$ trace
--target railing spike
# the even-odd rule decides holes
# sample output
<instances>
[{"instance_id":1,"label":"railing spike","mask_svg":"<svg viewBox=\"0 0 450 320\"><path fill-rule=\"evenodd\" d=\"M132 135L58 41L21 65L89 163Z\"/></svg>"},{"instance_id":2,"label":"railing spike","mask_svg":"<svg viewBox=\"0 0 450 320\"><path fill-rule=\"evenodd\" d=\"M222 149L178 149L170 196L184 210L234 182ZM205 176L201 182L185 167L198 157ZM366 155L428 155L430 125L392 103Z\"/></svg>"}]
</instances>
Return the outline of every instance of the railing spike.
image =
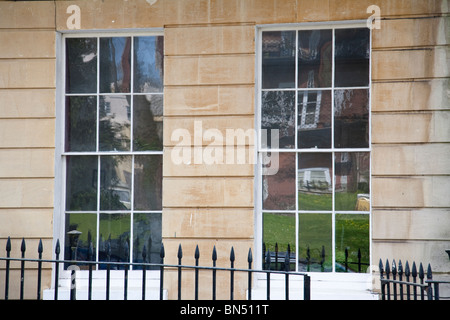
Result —
<instances>
[{"instance_id":1,"label":"railing spike","mask_svg":"<svg viewBox=\"0 0 450 320\"><path fill-rule=\"evenodd\" d=\"M235 261L235 256L234 247L232 246L230 253L230 261L233 262Z\"/></svg>"},{"instance_id":2,"label":"railing spike","mask_svg":"<svg viewBox=\"0 0 450 320\"><path fill-rule=\"evenodd\" d=\"M248 257L248 262L251 263L252 263L253 259L252 256L252 252L251 248L249 248Z\"/></svg>"},{"instance_id":3,"label":"railing spike","mask_svg":"<svg viewBox=\"0 0 450 320\"><path fill-rule=\"evenodd\" d=\"M11 240L9 235L7 240L6 247L6 251L9 253L11 250Z\"/></svg>"},{"instance_id":4,"label":"railing spike","mask_svg":"<svg viewBox=\"0 0 450 320\"><path fill-rule=\"evenodd\" d=\"M198 245L197 244L195 251L195 255L194 256L196 260L199 259L199 254L200 256L199 249Z\"/></svg>"},{"instance_id":5,"label":"railing spike","mask_svg":"<svg viewBox=\"0 0 450 320\"><path fill-rule=\"evenodd\" d=\"M216 247L214 244L212 255L212 260L215 261L217 260L217 254Z\"/></svg>"},{"instance_id":6,"label":"railing spike","mask_svg":"<svg viewBox=\"0 0 450 320\"><path fill-rule=\"evenodd\" d=\"M412 269L411 273L412 271L412 275L414 278L417 277L417 269L415 261L413 261Z\"/></svg>"},{"instance_id":7,"label":"railing spike","mask_svg":"<svg viewBox=\"0 0 450 320\"><path fill-rule=\"evenodd\" d=\"M432 265L428 264L427 271L427 279L430 280L432 279L432 271L431 266Z\"/></svg>"},{"instance_id":8,"label":"railing spike","mask_svg":"<svg viewBox=\"0 0 450 320\"><path fill-rule=\"evenodd\" d=\"M165 244L161 243L160 253L160 257L162 260L165 256L165 250L164 245Z\"/></svg>"},{"instance_id":9,"label":"railing spike","mask_svg":"<svg viewBox=\"0 0 450 320\"><path fill-rule=\"evenodd\" d=\"M410 268L409 263L410 262L406 261L405 268L405 276L408 277L409 277L411 273L410 272Z\"/></svg>"},{"instance_id":10,"label":"railing spike","mask_svg":"<svg viewBox=\"0 0 450 320\"><path fill-rule=\"evenodd\" d=\"M396 264L395 259L393 259L392 266L392 274L395 276L397 272Z\"/></svg>"},{"instance_id":11,"label":"railing spike","mask_svg":"<svg viewBox=\"0 0 450 320\"><path fill-rule=\"evenodd\" d=\"M180 259L183 257L182 248L181 244L179 244L178 252L177 254L177 258Z\"/></svg>"},{"instance_id":12,"label":"railing spike","mask_svg":"<svg viewBox=\"0 0 450 320\"><path fill-rule=\"evenodd\" d=\"M60 253L60 242L58 238L56 244L55 248L55 252L58 256Z\"/></svg>"},{"instance_id":13,"label":"railing spike","mask_svg":"<svg viewBox=\"0 0 450 320\"><path fill-rule=\"evenodd\" d=\"M21 251L23 254L26 250L26 245L25 240L23 237L22 239L21 247Z\"/></svg>"},{"instance_id":14,"label":"railing spike","mask_svg":"<svg viewBox=\"0 0 450 320\"><path fill-rule=\"evenodd\" d=\"M386 274L389 275L390 271L390 266L389 261L387 258L386 261L385 266Z\"/></svg>"},{"instance_id":15,"label":"railing spike","mask_svg":"<svg viewBox=\"0 0 450 320\"><path fill-rule=\"evenodd\" d=\"M379 264L379 271L381 276L383 276L383 264L381 259L380 257Z\"/></svg>"},{"instance_id":16,"label":"railing spike","mask_svg":"<svg viewBox=\"0 0 450 320\"><path fill-rule=\"evenodd\" d=\"M146 262L147 252L146 246L144 243L142 254L143 261L144 263Z\"/></svg>"},{"instance_id":17,"label":"railing spike","mask_svg":"<svg viewBox=\"0 0 450 320\"><path fill-rule=\"evenodd\" d=\"M38 253L41 254L43 253L43 248L42 239L40 239L38 246Z\"/></svg>"}]
</instances>

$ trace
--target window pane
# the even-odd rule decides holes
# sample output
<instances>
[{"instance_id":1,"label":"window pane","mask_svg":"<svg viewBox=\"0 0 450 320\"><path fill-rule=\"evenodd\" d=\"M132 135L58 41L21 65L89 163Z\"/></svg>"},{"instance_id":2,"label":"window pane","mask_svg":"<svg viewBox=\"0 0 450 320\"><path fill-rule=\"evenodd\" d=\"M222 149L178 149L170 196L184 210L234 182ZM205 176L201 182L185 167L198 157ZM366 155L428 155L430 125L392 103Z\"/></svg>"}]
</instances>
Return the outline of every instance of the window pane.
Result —
<instances>
[{"instance_id":1,"label":"window pane","mask_svg":"<svg viewBox=\"0 0 450 320\"><path fill-rule=\"evenodd\" d=\"M164 55L163 40L162 35L157 37L138 37L134 38L134 92L138 93L163 92L163 59Z\"/></svg>"},{"instance_id":2,"label":"window pane","mask_svg":"<svg viewBox=\"0 0 450 320\"><path fill-rule=\"evenodd\" d=\"M298 148L331 148L331 91L326 90L324 91L300 91L298 94Z\"/></svg>"},{"instance_id":3,"label":"window pane","mask_svg":"<svg viewBox=\"0 0 450 320\"><path fill-rule=\"evenodd\" d=\"M290 250L291 261L295 261L296 243L295 213L263 213L263 241L266 251L270 251L271 255L271 270L280 270L280 268L284 268L284 264L286 253ZM278 266L275 261L275 254L278 249ZM295 266L291 265L290 270L295 270ZM267 264L265 269L268 269ZM266 259L263 263L266 263Z\"/></svg>"},{"instance_id":4,"label":"window pane","mask_svg":"<svg viewBox=\"0 0 450 320\"><path fill-rule=\"evenodd\" d=\"M142 211L149 210L162 210L162 155L150 155L148 156L135 156L134 179L134 209Z\"/></svg>"},{"instance_id":5,"label":"window pane","mask_svg":"<svg viewBox=\"0 0 450 320\"><path fill-rule=\"evenodd\" d=\"M110 96L100 96L99 114L100 125L99 130L99 151L130 151L130 121L131 119L130 96L120 95L114 95Z\"/></svg>"},{"instance_id":6,"label":"window pane","mask_svg":"<svg viewBox=\"0 0 450 320\"><path fill-rule=\"evenodd\" d=\"M369 82L370 33L368 28L362 28L360 29L335 29L335 86L338 87L363 86L368 86Z\"/></svg>"},{"instance_id":7,"label":"window pane","mask_svg":"<svg viewBox=\"0 0 450 320\"><path fill-rule=\"evenodd\" d=\"M278 139L279 148L295 148L295 92L287 91L271 91L262 93L262 104L261 129L267 129L267 146L273 148L277 148L271 144L271 134L273 134L272 129L276 129L279 130L279 141Z\"/></svg>"},{"instance_id":8,"label":"window pane","mask_svg":"<svg viewBox=\"0 0 450 320\"><path fill-rule=\"evenodd\" d=\"M66 93L97 93L97 38L66 38Z\"/></svg>"},{"instance_id":9,"label":"window pane","mask_svg":"<svg viewBox=\"0 0 450 320\"><path fill-rule=\"evenodd\" d=\"M302 88L331 87L332 61L332 30L312 30L310 31L299 31L298 44L298 86Z\"/></svg>"},{"instance_id":10,"label":"window pane","mask_svg":"<svg viewBox=\"0 0 450 320\"><path fill-rule=\"evenodd\" d=\"M309 211L310 210L331 211L332 207L332 153L300 153L298 157L298 202L299 210Z\"/></svg>"},{"instance_id":11,"label":"window pane","mask_svg":"<svg viewBox=\"0 0 450 320\"><path fill-rule=\"evenodd\" d=\"M335 188L335 209L338 211L370 211L370 153L336 153L335 156L336 183Z\"/></svg>"},{"instance_id":12,"label":"window pane","mask_svg":"<svg viewBox=\"0 0 450 320\"><path fill-rule=\"evenodd\" d=\"M263 32L262 38L262 88L291 88L295 87L295 31L276 31L274 32Z\"/></svg>"},{"instance_id":13,"label":"window pane","mask_svg":"<svg viewBox=\"0 0 450 320\"><path fill-rule=\"evenodd\" d=\"M145 262L150 263L161 263L160 254L162 239L162 217L161 213L134 213L133 220L133 262L138 263L143 262L143 258L142 254L145 246L146 254L146 258ZM141 269L141 267L134 267L134 269ZM155 269L159 269L159 267L155 267Z\"/></svg>"},{"instance_id":14,"label":"window pane","mask_svg":"<svg viewBox=\"0 0 450 320\"><path fill-rule=\"evenodd\" d=\"M133 114L133 151L163 150L163 95L134 95Z\"/></svg>"},{"instance_id":15,"label":"window pane","mask_svg":"<svg viewBox=\"0 0 450 320\"><path fill-rule=\"evenodd\" d=\"M90 243L92 243L92 255L90 259L96 261L96 247L97 215L94 213L78 214L67 214L66 217L65 254L64 259L67 260L88 261L89 247ZM81 268L87 270L87 266ZM79 263L77 266L81 266Z\"/></svg>"},{"instance_id":16,"label":"window pane","mask_svg":"<svg viewBox=\"0 0 450 320\"><path fill-rule=\"evenodd\" d=\"M335 241L336 245L335 251L336 255L336 271L341 272L369 272L368 268L370 263L369 234L369 226L370 216L366 214L336 214L336 237ZM347 260L346 257L346 248L347 250ZM360 254L360 259L357 258Z\"/></svg>"},{"instance_id":17,"label":"window pane","mask_svg":"<svg viewBox=\"0 0 450 320\"><path fill-rule=\"evenodd\" d=\"M131 78L131 67L130 63L131 45L131 38L117 37L110 38L100 38L100 92L105 93L109 93L130 92Z\"/></svg>"},{"instance_id":18,"label":"window pane","mask_svg":"<svg viewBox=\"0 0 450 320\"><path fill-rule=\"evenodd\" d=\"M334 142L336 148L367 148L369 145L369 91L364 89L335 90L335 121Z\"/></svg>"},{"instance_id":19,"label":"window pane","mask_svg":"<svg viewBox=\"0 0 450 320\"><path fill-rule=\"evenodd\" d=\"M96 127L97 109L96 96L82 96L78 97L74 96L66 97L66 110L65 114L66 118L65 151L96 151Z\"/></svg>"},{"instance_id":20,"label":"window pane","mask_svg":"<svg viewBox=\"0 0 450 320\"><path fill-rule=\"evenodd\" d=\"M332 214L299 214L299 271L326 272L332 271Z\"/></svg>"},{"instance_id":21,"label":"window pane","mask_svg":"<svg viewBox=\"0 0 450 320\"><path fill-rule=\"evenodd\" d=\"M96 156L71 156L67 158L66 195L66 210L73 211L95 211L97 208L97 183L98 161Z\"/></svg>"},{"instance_id":22,"label":"window pane","mask_svg":"<svg viewBox=\"0 0 450 320\"><path fill-rule=\"evenodd\" d=\"M130 228L131 218L129 213L122 214L100 213L100 219L99 232L100 236L99 249L99 261L107 261L108 243L110 243L111 253L111 262L129 262L130 252L130 244L129 246L131 226ZM106 266L100 265L100 269L106 269ZM111 266L111 269L116 269L116 266Z\"/></svg>"},{"instance_id":23,"label":"window pane","mask_svg":"<svg viewBox=\"0 0 450 320\"><path fill-rule=\"evenodd\" d=\"M296 205L295 204L296 199L295 194L296 187L295 183L296 157L295 153L278 153L279 161L279 169L276 174L263 176L263 208L267 210L295 210ZM275 157L273 153L271 157Z\"/></svg>"},{"instance_id":24,"label":"window pane","mask_svg":"<svg viewBox=\"0 0 450 320\"><path fill-rule=\"evenodd\" d=\"M100 210L129 210L131 207L131 176L132 172L131 163L131 156L101 156L100 199Z\"/></svg>"}]
</instances>

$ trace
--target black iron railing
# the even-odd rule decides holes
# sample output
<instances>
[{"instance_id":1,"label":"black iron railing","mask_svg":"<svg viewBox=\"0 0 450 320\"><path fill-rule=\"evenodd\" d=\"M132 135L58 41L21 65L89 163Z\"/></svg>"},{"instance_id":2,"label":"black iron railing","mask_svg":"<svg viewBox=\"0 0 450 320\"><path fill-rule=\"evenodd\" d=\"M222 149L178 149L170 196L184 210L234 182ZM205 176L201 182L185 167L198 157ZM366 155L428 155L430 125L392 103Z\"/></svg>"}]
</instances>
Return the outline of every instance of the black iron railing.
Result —
<instances>
[{"instance_id":1,"label":"black iron railing","mask_svg":"<svg viewBox=\"0 0 450 320\"><path fill-rule=\"evenodd\" d=\"M424 268L421 262L418 270L415 262L413 262L411 269L408 261L406 261L404 270L401 260L396 264L394 259L391 266L387 259L384 267L381 258L379 262L379 267L381 287L381 300L440 300L439 287L440 284L450 284L450 281L439 281L433 280L431 265L429 263L425 274Z\"/></svg>"},{"instance_id":2,"label":"black iron railing","mask_svg":"<svg viewBox=\"0 0 450 320\"><path fill-rule=\"evenodd\" d=\"M253 269L253 258L251 249L249 249L247 259L248 269L234 268L235 258L234 247L231 248L229 259L231 267L216 267L217 253L214 245L211 259L213 267L199 266L199 259L200 253L197 245L194 255L195 266L182 264L183 251L180 243L177 254L178 264L174 265L164 263L165 255L165 249L162 243L160 253L160 263L146 263L147 252L145 246L142 253L143 263L111 262L111 249L107 250L106 261L89 261L93 257L92 250L92 244L89 245L88 260L84 261L60 259L60 244L58 239L54 251L55 259L42 259L43 248L42 241L38 241L38 259L25 258L26 244L23 238L21 248L21 258L11 258L11 241L9 237L6 246L6 257L0 257L0 261L5 261L5 290L4 299L9 300L11 263L13 261L20 262L20 272L19 299L24 299L26 274L30 264L37 264L37 289L36 299L42 299L42 263L51 263L54 271L53 296L54 301L59 299L60 276L59 272L62 266L75 266L74 268L67 268L71 273L70 299L77 300L77 292L76 274L80 268L75 268L79 265L88 271L88 300L92 300L93 284L93 271L97 268L106 268L106 285L104 289L106 293L106 300L110 300L111 280L111 270L123 270L123 299L128 300L128 273L131 268L142 272L142 299L146 300L146 272L150 269L159 269L159 299L164 299L164 274L168 269L176 270L178 279L177 298L182 300L182 279L184 270L194 270L195 277L194 284L194 297L198 300L199 286L199 272L212 272L212 300L217 299L217 271L228 272L230 276L230 286L229 299L234 300L235 284L235 273L247 273L247 299L252 300L252 280L254 273L266 274L267 284L267 292L266 299L270 301L270 274L284 274L285 282L285 299L289 300L289 277L296 276L303 276L303 300L310 300L311 292L310 277L304 273L290 272L289 267L289 260L287 255L285 260L286 270L259 270Z\"/></svg>"}]
</instances>

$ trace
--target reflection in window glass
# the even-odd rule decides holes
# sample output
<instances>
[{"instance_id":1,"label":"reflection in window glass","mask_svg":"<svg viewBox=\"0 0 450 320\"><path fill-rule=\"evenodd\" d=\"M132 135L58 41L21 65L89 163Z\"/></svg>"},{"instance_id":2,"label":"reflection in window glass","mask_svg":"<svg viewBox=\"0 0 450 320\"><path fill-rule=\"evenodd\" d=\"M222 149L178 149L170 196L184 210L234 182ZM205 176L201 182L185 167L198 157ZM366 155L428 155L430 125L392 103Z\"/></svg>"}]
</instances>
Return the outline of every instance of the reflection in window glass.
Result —
<instances>
[{"instance_id":1,"label":"reflection in window glass","mask_svg":"<svg viewBox=\"0 0 450 320\"><path fill-rule=\"evenodd\" d=\"M295 31L276 31L274 32L263 32L262 47L262 88L295 88L295 51L296 35Z\"/></svg>"},{"instance_id":2,"label":"reflection in window glass","mask_svg":"<svg viewBox=\"0 0 450 320\"><path fill-rule=\"evenodd\" d=\"M336 179L335 183L335 207L337 211L370 211L370 154L367 152L353 153L335 153L335 160Z\"/></svg>"},{"instance_id":3,"label":"reflection in window glass","mask_svg":"<svg viewBox=\"0 0 450 320\"><path fill-rule=\"evenodd\" d=\"M263 192L263 209L270 210L294 210L296 206L295 203L296 199L295 195L296 189L295 175L296 165L296 157L295 153L278 153L279 161L279 169L277 173L273 175L267 175L263 177L263 184L262 188Z\"/></svg>"},{"instance_id":4,"label":"reflection in window glass","mask_svg":"<svg viewBox=\"0 0 450 320\"><path fill-rule=\"evenodd\" d=\"M132 171L131 164L131 156L102 156L101 159L100 193L100 210L131 210L131 175Z\"/></svg>"},{"instance_id":5,"label":"reflection in window glass","mask_svg":"<svg viewBox=\"0 0 450 320\"><path fill-rule=\"evenodd\" d=\"M297 113L298 117L297 125L298 129L298 148L331 148L331 90L325 90L323 91L298 91L298 109Z\"/></svg>"},{"instance_id":6,"label":"reflection in window glass","mask_svg":"<svg viewBox=\"0 0 450 320\"><path fill-rule=\"evenodd\" d=\"M299 247L298 251L299 257L299 271L324 272L332 271L332 214L319 214L303 213L299 215Z\"/></svg>"},{"instance_id":7,"label":"reflection in window glass","mask_svg":"<svg viewBox=\"0 0 450 320\"><path fill-rule=\"evenodd\" d=\"M365 148L369 147L369 93L367 89L350 89L346 90L335 90L335 110L334 114L335 118L334 123L334 142L336 148Z\"/></svg>"},{"instance_id":8,"label":"reflection in window glass","mask_svg":"<svg viewBox=\"0 0 450 320\"><path fill-rule=\"evenodd\" d=\"M96 96L70 96L66 98L66 110L65 114L66 118L66 138L65 145L66 151L96 151L96 129L97 113Z\"/></svg>"},{"instance_id":9,"label":"reflection in window glass","mask_svg":"<svg viewBox=\"0 0 450 320\"><path fill-rule=\"evenodd\" d=\"M306 31L299 31L298 40L298 87L306 88L331 87L332 61L332 30L308 30Z\"/></svg>"},{"instance_id":10,"label":"reflection in window glass","mask_svg":"<svg viewBox=\"0 0 450 320\"><path fill-rule=\"evenodd\" d=\"M133 116L133 148L135 151L158 150L163 150L163 95L134 95Z\"/></svg>"},{"instance_id":11,"label":"reflection in window glass","mask_svg":"<svg viewBox=\"0 0 450 320\"><path fill-rule=\"evenodd\" d=\"M148 155L146 156L135 156L134 175L134 188L135 192L134 199L134 209L143 211L150 210L162 210L162 155Z\"/></svg>"},{"instance_id":12,"label":"reflection in window glass","mask_svg":"<svg viewBox=\"0 0 450 320\"><path fill-rule=\"evenodd\" d=\"M341 272L369 272L368 268L370 264L369 231L369 215L355 214L337 214L336 217L335 249L336 253L336 271Z\"/></svg>"},{"instance_id":13,"label":"reflection in window glass","mask_svg":"<svg viewBox=\"0 0 450 320\"><path fill-rule=\"evenodd\" d=\"M358 29L335 29L335 87L345 87L368 86L369 82L369 69L370 47L370 30L367 28L362 28Z\"/></svg>"},{"instance_id":14,"label":"reflection in window glass","mask_svg":"<svg viewBox=\"0 0 450 320\"><path fill-rule=\"evenodd\" d=\"M115 95L111 96L100 96L99 121L99 150L104 151L130 151L130 120L131 115L130 108L130 96Z\"/></svg>"},{"instance_id":15,"label":"reflection in window glass","mask_svg":"<svg viewBox=\"0 0 450 320\"><path fill-rule=\"evenodd\" d=\"M131 78L131 66L130 62L131 56L130 57L131 49L131 38L117 37L110 38L100 38L100 92L105 93L119 93L121 92L126 93L130 92Z\"/></svg>"},{"instance_id":16,"label":"reflection in window glass","mask_svg":"<svg viewBox=\"0 0 450 320\"><path fill-rule=\"evenodd\" d=\"M144 248L146 254L145 263L160 263L160 256L162 233L162 213L135 213L133 217L133 262L137 263L144 262L143 257ZM140 269L142 268L136 267L133 269ZM154 267L154 269L159 269L159 267Z\"/></svg>"},{"instance_id":17,"label":"reflection in window glass","mask_svg":"<svg viewBox=\"0 0 450 320\"><path fill-rule=\"evenodd\" d=\"M97 182L98 164L96 156L72 156L67 157L66 182L66 210L75 211L93 211L97 210Z\"/></svg>"},{"instance_id":18,"label":"reflection in window glass","mask_svg":"<svg viewBox=\"0 0 450 320\"><path fill-rule=\"evenodd\" d=\"M99 261L107 261L108 250L110 247L110 254L111 252L110 261L113 262L129 262L130 252L130 237L131 215L128 213L100 213L100 218L99 233L100 237L99 242ZM117 267L113 265L110 269L116 269ZM101 269L105 269L107 266L100 266Z\"/></svg>"},{"instance_id":19,"label":"reflection in window glass","mask_svg":"<svg viewBox=\"0 0 450 320\"><path fill-rule=\"evenodd\" d=\"M266 251L269 250L271 253L271 270L279 270L284 267L284 263L287 251L289 253L291 261L295 261L296 254L295 218L295 213L266 213L263 214L263 224L264 228L263 233L263 241ZM275 262L277 251L278 253L278 265L276 260ZM291 266L290 270L295 270L295 265ZM263 263L267 263L266 259Z\"/></svg>"},{"instance_id":20,"label":"reflection in window glass","mask_svg":"<svg viewBox=\"0 0 450 320\"><path fill-rule=\"evenodd\" d=\"M328 211L332 210L332 179L333 175L332 168L332 153L300 153L298 156L298 206L299 210L308 211L313 210L324 211Z\"/></svg>"},{"instance_id":21,"label":"reflection in window glass","mask_svg":"<svg viewBox=\"0 0 450 320\"><path fill-rule=\"evenodd\" d=\"M163 92L163 57L164 53L163 42L163 36L153 37L138 37L134 38L134 93L148 93Z\"/></svg>"},{"instance_id":22,"label":"reflection in window glass","mask_svg":"<svg viewBox=\"0 0 450 320\"><path fill-rule=\"evenodd\" d=\"M148 262L160 262L155 260L159 253L161 238L163 121L163 36L154 36L124 37L119 35L106 37L76 38L68 37L65 42L66 63L65 134L63 159L66 179L65 191L65 204L66 230L66 234L65 257L86 254L85 235L92 232L92 239L96 239L94 259L106 261L107 245L111 244L112 260L131 262L131 253L136 254L132 261L142 261L142 246L146 245ZM78 251L72 251L70 242L77 231L81 232Z\"/></svg>"},{"instance_id":23,"label":"reflection in window glass","mask_svg":"<svg viewBox=\"0 0 450 320\"><path fill-rule=\"evenodd\" d=\"M272 246L276 239L267 240L267 235L278 233L273 238L282 237L278 229L288 230L288 219L284 220L283 215L288 215L292 224L298 221L296 234L289 234L290 238L296 237L296 246L299 258L297 271L342 271L342 262L346 247L353 246L352 234L356 234L362 242L369 243L369 232L355 232L354 224L364 220L367 224L370 220L370 109L370 29L356 24L356 28L326 27L307 30L301 27L283 31L261 31L260 94L261 144L260 157L261 161L262 201L264 240ZM270 219L275 217L287 225L277 225ZM265 152L281 148L286 153ZM275 130L280 134L277 142L271 139L277 136ZM349 252L350 257L354 260L354 252ZM342 242L343 246L337 247L338 241ZM277 163L275 154L280 156ZM344 217L351 212L352 217Z\"/></svg>"},{"instance_id":24,"label":"reflection in window glass","mask_svg":"<svg viewBox=\"0 0 450 320\"><path fill-rule=\"evenodd\" d=\"M77 213L75 214L66 214L66 226L64 259L67 260L88 261L96 259L96 248L97 242L96 238L97 222L97 217L95 213ZM87 269L89 266L77 264L82 269ZM90 254L89 251L90 245L92 245L92 251Z\"/></svg>"},{"instance_id":25,"label":"reflection in window glass","mask_svg":"<svg viewBox=\"0 0 450 320\"><path fill-rule=\"evenodd\" d=\"M262 93L262 106L261 129L267 129L267 141L268 147L275 147L270 145L272 140L270 134L273 132L270 130L279 130L279 148L295 148L295 92L287 91L270 91Z\"/></svg>"},{"instance_id":26,"label":"reflection in window glass","mask_svg":"<svg viewBox=\"0 0 450 320\"><path fill-rule=\"evenodd\" d=\"M66 38L66 93L96 93L97 89L97 38Z\"/></svg>"}]
</instances>

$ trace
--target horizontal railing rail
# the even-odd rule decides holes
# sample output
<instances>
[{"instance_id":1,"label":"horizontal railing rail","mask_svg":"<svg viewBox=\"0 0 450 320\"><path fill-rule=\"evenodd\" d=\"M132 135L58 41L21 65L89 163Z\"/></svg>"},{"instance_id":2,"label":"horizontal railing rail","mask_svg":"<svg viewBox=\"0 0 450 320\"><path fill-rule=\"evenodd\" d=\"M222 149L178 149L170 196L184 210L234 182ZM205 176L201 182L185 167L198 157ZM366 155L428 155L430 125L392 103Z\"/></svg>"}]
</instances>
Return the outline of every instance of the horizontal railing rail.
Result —
<instances>
[{"instance_id":1,"label":"horizontal railing rail","mask_svg":"<svg viewBox=\"0 0 450 320\"><path fill-rule=\"evenodd\" d=\"M216 266L217 252L214 245L212 257L213 266L199 266L199 249L197 245L194 256L195 266L182 264L183 252L180 244L177 251L178 264L164 264L165 252L164 246L162 243L160 253L161 263L145 263L146 252L144 246L143 258L144 262L135 263L131 262L119 262L109 261L111 256L107 255L107 261L92 261L68 260L60 259L60 245L58 240L55 247L55 259L42 259L43 249L41 240L38 246L38 258L25 258L26 247L25 240L22 240L21 253L21 258L11 258L11 245L10 238L8 238L6 248L6 257L0 257L0 261L5 261L5 300L9 300L11 261L20 262L20 274L19 299L24 299L26 274L27 270L26 265L32 263L37 263L37 289L36 299L42 299L42 263L52 263L54 273L53 277L53 300L59 300L60 276L60 269L65 265L71 274L70 293L70 300L76 300L78 290L76 273L80 271L77 266L82 265L88 275L87 300L93 300L93 276L94 268L101 265L106 271L105 299L109 300L111 296L111 269L117 269L123 272L123 299L128 300L129 269L141 268L133 272L142 272L141 294L144 301L147 297L146 272L150 269L159 269L159 300L164 299L164 276L167 269L176 270L178 283L177 294L178 301L182 299L182 282L183 270L193 269L195 273L194 292L195 301L199 298L199 271L208 271L212 272L212 300L217 300L217 272L229 272L230 286L229 299L234 301L235 287L235 273L247 273L247 299L252 301L252 280L254 274L265 274L267 281L267 292L266 299L270 300L271 296L270 291L271 287L270 278L271 274L283 275L285 279L285 299L289 301L289 278L295 276L303 277L303 300L310 300L311 294L311 281L309 276L304 273L290 272L288 259L285 262L286 270L258 270L252 268L253 259L251 249L249 249L247 260L248 268L234 268L235 255L233 246L230 252L230 267L222 267Z\"/></svg>"}]
</instances>

